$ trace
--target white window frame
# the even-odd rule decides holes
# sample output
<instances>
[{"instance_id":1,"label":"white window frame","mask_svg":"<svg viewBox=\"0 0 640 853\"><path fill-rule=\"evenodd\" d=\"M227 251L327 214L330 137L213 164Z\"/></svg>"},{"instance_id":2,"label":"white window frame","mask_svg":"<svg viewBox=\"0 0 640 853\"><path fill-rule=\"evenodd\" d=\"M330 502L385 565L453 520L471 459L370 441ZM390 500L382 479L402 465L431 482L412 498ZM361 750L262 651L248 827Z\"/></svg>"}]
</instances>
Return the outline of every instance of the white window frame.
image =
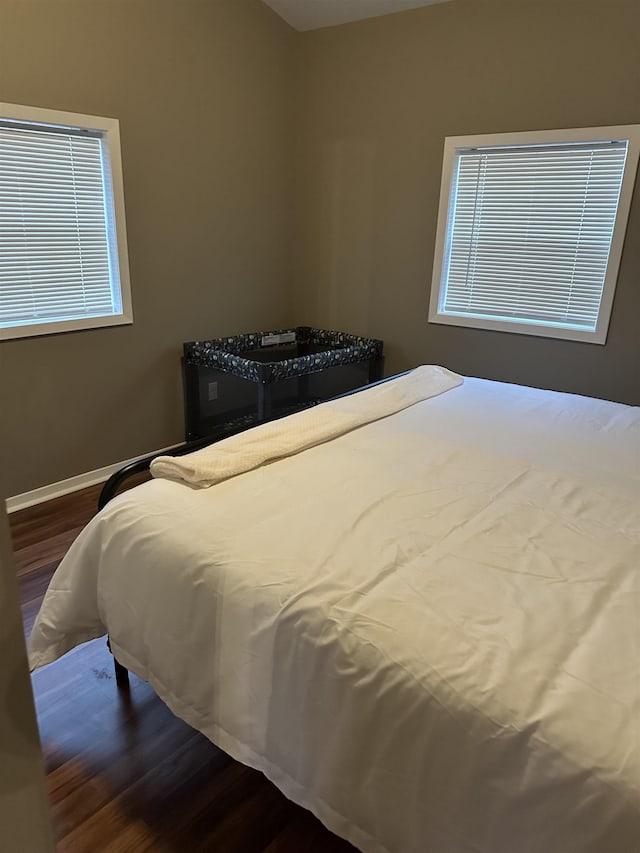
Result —
<instances>
[{"instance_id":1,"label":"white window frame","mask_svg":"<svg viewBox=\"0 0 640 853\"><path fill-rule=\"evenodd\" d=\"M640 152L640 125L618 126L447 137L445 142L433 272L429 308L429 322L434 323L603 344L606 340ZM516 321L446 312L444 306L451 222L455 204L455 174L458 152L462 149L489 147L521 147L558 144L611 142L617 140L628 141L627 156L597 323L594 331L526 320Z\"/></svg>"},{"instance_id":2,"label":"white window frame","mask_svg":"<svg viewBox=\"0 0 640 853\"><path fill-rule=\"evenodd\" d=\"M117 119L68 112L14 104L0 103L0 124L33 125L34 129L45 132L48 127L57 132L67 130L88 132L101 139L105 204L110 210L112 229L111 237L117 254L117 269L111 280L111 287L119 296L120 309L117 313L99 316L89 316L45 322L28 322L13 326L0 328L0 340L14 339L49 334L120 325L133 323L125 213L119 123Z\"/></svg>"}]
</instances>

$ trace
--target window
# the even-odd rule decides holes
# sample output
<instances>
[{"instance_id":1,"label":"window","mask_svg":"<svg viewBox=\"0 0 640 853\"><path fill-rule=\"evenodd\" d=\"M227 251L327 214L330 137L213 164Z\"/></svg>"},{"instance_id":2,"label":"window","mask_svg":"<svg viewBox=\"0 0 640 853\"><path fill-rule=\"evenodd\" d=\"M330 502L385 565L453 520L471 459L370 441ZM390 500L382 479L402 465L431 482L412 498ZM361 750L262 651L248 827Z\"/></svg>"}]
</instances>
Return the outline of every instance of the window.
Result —
<instances>
[{"instance_id":1,"label":"window","mask_svg":"<svg viewBox=\"0 0 640 853\"><path fill-rule=\"evenodd\" d=\"M446 138L429 321L434 322L605 344L640 147L640 126L631 126Z\"/></svg>"},{"instance_id":2,"label":"window","mask_svg":"<svg viewBox=\"0 0 640 853\"><path fill-rule=\"evenodd\" d=\"M118 125L116 120L0 103L0 338L13 338L132 322Z\"/></svg>"}]
</instances>

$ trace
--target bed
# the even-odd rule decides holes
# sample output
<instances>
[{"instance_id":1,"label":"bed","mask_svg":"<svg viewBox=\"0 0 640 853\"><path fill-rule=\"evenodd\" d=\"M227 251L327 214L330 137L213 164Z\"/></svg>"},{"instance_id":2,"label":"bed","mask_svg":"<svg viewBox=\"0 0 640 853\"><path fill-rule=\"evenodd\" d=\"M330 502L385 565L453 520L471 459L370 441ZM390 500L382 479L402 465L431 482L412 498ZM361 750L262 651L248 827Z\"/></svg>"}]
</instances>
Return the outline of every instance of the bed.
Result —
<instances>
[{"instance_id":1,"label":"bed","mask_svg":"<svg viewBox=\"0 0 640 853\"><path fill-rule=\"evenodd\" d=\"M172 711L240 761L264 772L289 798L312 810L330 829L367 853L638 853L640 843L640 408L472 378L427 366L379 386L250 431L192 456L157 462L155 479L113 499L79 536L53 578L29 642L32 667L47 664L80 642L108 633L114 655L128 669L150 682Z\"/></svg>"}]
</instances>

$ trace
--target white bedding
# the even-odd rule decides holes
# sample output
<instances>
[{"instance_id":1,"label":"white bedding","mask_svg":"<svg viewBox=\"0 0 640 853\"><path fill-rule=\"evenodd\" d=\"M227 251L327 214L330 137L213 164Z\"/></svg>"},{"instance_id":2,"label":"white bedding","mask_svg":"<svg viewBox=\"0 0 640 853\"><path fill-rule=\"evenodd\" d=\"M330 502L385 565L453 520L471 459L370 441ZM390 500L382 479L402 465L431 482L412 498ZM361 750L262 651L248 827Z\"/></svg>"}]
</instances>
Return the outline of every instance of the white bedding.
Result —
<instances>
[{"instance_id":1,"label":"white bedding","mask_svg":"<svg viewBox=\"0 0 640 853\"><path fill-rule=\"evenodd\" d=\"M32 666L44 665L78 643L109 631L115 654L127 668L149 680L173 711L238 759L265 772L289 797L314 811L326 825L368 853L638 853L640 843L640 410L610 403L467 378L463 385L324 443L204 489L159 479L117 497L83 532L59 567L29 642Z\"/></svg>"}]
</instances>

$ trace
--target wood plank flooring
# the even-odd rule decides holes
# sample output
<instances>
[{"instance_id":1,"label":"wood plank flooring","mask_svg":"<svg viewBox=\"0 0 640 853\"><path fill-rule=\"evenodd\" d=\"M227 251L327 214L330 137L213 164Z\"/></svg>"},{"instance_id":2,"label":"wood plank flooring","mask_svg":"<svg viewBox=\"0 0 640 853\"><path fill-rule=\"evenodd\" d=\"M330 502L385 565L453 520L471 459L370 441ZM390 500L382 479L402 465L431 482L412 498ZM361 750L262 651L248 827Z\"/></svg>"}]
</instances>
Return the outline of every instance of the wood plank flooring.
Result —
<instances>
[{"instance_id":1,"label":"wood plank flooring","mask_svg":"<svg viewBox=\"0 0 640 853\"><path fill-rule=\"evenodd\" d=\"M147 684L131 674L129 695L116 691L112 660L103 638L86 644L32 675L58 853L141 853L147 851L178 853L353 853L355 848L327 831L312 814L288 801L263 775L238 763L184 723L175 718ZM12 514L10 519L20 586L25 630L28 635L52 573L73 540L95 512L100 485Z\"/></svg>"}]
</instances>

